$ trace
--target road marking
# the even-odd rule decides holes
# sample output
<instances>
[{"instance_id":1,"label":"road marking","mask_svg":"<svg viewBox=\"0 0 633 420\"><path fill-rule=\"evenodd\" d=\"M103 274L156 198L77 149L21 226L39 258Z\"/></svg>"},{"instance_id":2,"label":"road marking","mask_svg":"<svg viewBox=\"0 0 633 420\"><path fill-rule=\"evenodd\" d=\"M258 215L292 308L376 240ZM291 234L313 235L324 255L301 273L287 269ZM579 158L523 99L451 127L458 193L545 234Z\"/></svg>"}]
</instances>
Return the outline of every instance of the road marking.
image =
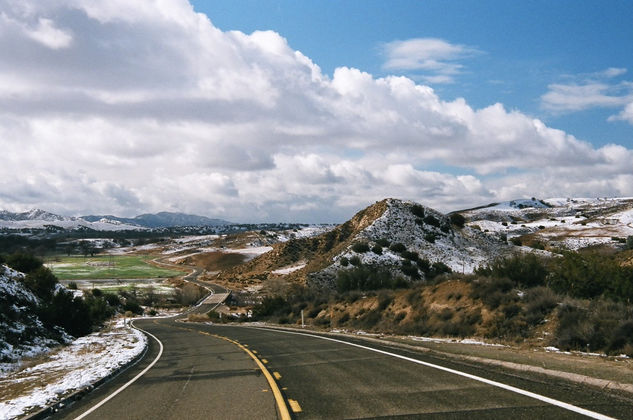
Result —
<instances>
[{"instance_id":1,"label":"road marking","mask_svg":"<svg viewBox=\"0 0 633 420\"><path fill-rule=\"evenodd\" d=\"M256 363L266 378L275 398L275 399L281 420L291 420L291 417L280 389L267 368L253 352L243 345L236 341L226 337L214 334L211 334L212 336L229 342L236 345L249 355Z\"/></svg>"},{"instance_id":2,"label":"road marking","mask_svg":"<svg viewBox=\"0 0 633 420\"><path fill-rule=\"evenodd\" d=\"M268 363L267 359L261 359L262 363L267 364Z\"/></svg>"},{"instance_id":3,"label":"road marking","mask_svg":"<svg viewBox=\"0 0 633 420\"><path fill-rule=\"evenodd\" d=\"M274 373L273 371L273 374L276 380L280 380L282 376L281 375L280 373L275 371Z\"/></svg>"},{"instance_id":4,"label":"road marking","mask_svg":"<svg viewBox=\"0 0 633 420\"><path fill-rule=\"evenodd\" d=\"M297 413L302 411L300 404L295 400L291 399L288 399L289 404L293 412Z\"/></svg>"},{"instance_id":5,"label":"road marking","mask_svg":"<svg viewBox=\"0 0 633 420\"><path fill-rule=\"evenodd\" d=\"M440 370L467 378L523 395L574 412L584 415L591 418L602 420L616 420L614 418L557 400L512 386L499 382L438 365L393 353L329 337L297 332L278 330L274 329L277 332L305 336L339 343L371 351L397 358ZM256 329L270 331L270 329L253 327Z\"/></svg>"},{"instance_id":6,"label":"road marking","mask_svg":"<svg viewBox=\"0 0 633 420\"><path fill-rule=\"evenodd\" d=\"M155 365L162 355L163 351L163 344L157 337L150 333L140 328L135 326L131 322L131 325L135 328L152 337L159 345L159 351L157 356L146 368L125 384L119 388L103 400L93 407L79 416L74 419L78 420L82 419L90 414L106 403L128 387L145 374L149 370Z\"/></svg>"}]
</instances>

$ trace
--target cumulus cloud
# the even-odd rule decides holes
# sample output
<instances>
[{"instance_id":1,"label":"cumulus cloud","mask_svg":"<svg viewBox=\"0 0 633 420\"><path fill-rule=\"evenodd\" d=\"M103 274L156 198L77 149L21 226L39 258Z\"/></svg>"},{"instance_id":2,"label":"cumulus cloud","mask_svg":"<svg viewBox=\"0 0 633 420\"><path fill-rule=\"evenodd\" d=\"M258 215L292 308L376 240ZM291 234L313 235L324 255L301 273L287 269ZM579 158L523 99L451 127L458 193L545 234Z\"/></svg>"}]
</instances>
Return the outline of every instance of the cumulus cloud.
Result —
<instances>
[{"instance_id":1,"label":"cumulus cloud","mask_svg":"<svg viewBox=\"0 0 633 420\"><path fill-rule=\"evenodd\" d=\"M378 78L358 69L342 67L327 77L310 58L293 49L282 36L272 31L222 32L184 0L99 2L79 0L41 2L0 0L0 28L0 208L21 209L37 206L67 214L108 213L131 215L152 211L183 211L240 221L342 221L361 208L385 197L415 199L444 211L519 196L576 195L633 195L631 172L632 151L616 144L599 148L498 103L476 110L463 99L445 101L430 87L401 76ZM436 40L393 45L392 66L427 71L430 77L452 77L461 70L456 60L472 52L470 48ZM623 73L617 68L604 77L617 77ZM414 54L407 62L405 51Z\"/></svg>"},{"instance_id":2,"label":"cumulus cloud","mask_svg":"<svg viewBox=\"0 0 633 420\"><path fill-rule=\"evenodd\" d=\"M477 52L475 48L457 44L452 44L444 40L435 38L415 38L402 41L395 41L384 44L383 49L386 59L383 68L389 70L412 70L425 72L423 79L430 83L452 83L455 76L462 72L463 65L459 61Z\"/></svg>"}]
</instances>

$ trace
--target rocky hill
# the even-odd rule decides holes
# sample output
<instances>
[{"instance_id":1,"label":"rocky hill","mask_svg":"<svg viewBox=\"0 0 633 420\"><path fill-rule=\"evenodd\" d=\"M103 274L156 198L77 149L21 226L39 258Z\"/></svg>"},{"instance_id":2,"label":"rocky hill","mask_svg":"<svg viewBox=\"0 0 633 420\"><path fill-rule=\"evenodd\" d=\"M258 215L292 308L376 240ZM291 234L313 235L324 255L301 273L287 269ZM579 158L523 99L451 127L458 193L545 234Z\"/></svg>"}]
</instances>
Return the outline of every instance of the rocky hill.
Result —
<instances>
[{"instance_id":1,"label":"rocky hill","mask_svg":"<svg viewBox=\"0 0 633 420\"><path fill-rule=\"evenodd\" d=\"M554 198L542 200L533 198L499 203L458 212L466 218L468 226L495 236L504 235L516 245L527 245L539 248L551 248L578 249L596 245L620 246L626 242L626 238L633 235L633 198Z\"/></svg>"},{"instance_id":2,"label":"rocky hill","mask_svg":"<svg viewBox=\"0 0 633 420\"><path fill-rule=\"evenodd\" d=\"M491 259L511 252L511 247L499 237L486 234L475 228L463 225L459 217L452 217L416 203L387 198L357 213L352 219L321 235L311 238L296 239L274 245L273 250L229 271L222 273L214 280L223 280L234 285L260 283L276 278L329 287L335 286L339 272L356 270L364 267L371 271L382 270L387 271L393 276L400 276L406 280L422 279L445 271L470 272L479 265Z\"/></svg>"}]
</instances>

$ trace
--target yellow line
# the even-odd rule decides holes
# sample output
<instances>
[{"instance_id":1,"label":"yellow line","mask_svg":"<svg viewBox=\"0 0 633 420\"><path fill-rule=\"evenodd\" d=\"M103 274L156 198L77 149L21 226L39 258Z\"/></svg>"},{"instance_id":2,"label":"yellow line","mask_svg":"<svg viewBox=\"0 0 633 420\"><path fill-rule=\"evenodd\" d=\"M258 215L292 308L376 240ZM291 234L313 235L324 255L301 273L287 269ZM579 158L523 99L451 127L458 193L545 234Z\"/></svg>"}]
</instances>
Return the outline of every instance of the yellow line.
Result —
<instances>
[{"instance_id":1,"label":"yellow line","mask_svg":"<svg viewBox=\"0 0 633 420\"><path fill-rule=\"evenodd\" d=\"M301 407L297 401L292 399L288 399L289 404L293 412L297 413L302 411Z\"/></svg>"},{"instance_id":2,"label":"yellow line","mask_svg":"<svg viewBox=\"0 0 633 420\"><path fill-rule=\"evenodd\" d=\"M261 359L262 363L267 364L268 363L267 359Z\"/></svg>"},{"instance_id":3,"label":"yellow line","mask_svg":"<svg viewBox=\"0 0 633 420\"><path fill-rule=\"evenodd\" d=\"M273 372L273 374L276 380L280 380L282 376L281 375L279 372Z\"/></svg>"},{"instance_id":4,"label":"yellow line","mask_svg":"<svg viewBox=\"0 0 633 420\"><path fill-rule=\"evenodd\" d=\"M275 398L281 420L291 420L290 414L280 389L269 371L253 352L251 351L243 345L226 337L214 334L210 334L213 336L235 344L248 354L256 363L266 378Z\"/></svg>"}]
</instances>

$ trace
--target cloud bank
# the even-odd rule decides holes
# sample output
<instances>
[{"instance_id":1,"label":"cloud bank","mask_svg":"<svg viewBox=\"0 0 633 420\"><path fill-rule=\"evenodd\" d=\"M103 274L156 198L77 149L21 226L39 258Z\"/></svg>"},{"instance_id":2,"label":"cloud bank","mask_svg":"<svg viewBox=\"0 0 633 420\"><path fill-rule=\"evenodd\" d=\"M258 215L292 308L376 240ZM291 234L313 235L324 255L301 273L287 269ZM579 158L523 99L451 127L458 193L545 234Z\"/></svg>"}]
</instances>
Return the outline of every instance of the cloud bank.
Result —
<instances>
[{"instance_id":1,"label":"cloud bank","mask_svg":"<svg viewBox=\"0 0 633 420\"><path fill-rule=\"evenodd\" d=\"M37 206L66 214L109 213L132 215L149 211L183 211L240 221L342 221L363 206L386 197L414 199L443 210L526 196L633 195L632 151L616 144L597 148L518 111L505 109L502 103L476 110L464 100L443 101L432 89L404 77L376 78L355 68L340 67L330 77L301 52L293 50L281 35L267 30L248 34L222 31L184 0L94 2L90 0L47 1L0 0L0 208L15 210ZM438 68L446 74L460 70L449 62L456 52L447 51ZM434 64L417 48L410 65L431 68ZM630 118L631 112L624 110L621 118ZM406 60L406 53L393 54Z\"/></svg>"}]
</instances>

